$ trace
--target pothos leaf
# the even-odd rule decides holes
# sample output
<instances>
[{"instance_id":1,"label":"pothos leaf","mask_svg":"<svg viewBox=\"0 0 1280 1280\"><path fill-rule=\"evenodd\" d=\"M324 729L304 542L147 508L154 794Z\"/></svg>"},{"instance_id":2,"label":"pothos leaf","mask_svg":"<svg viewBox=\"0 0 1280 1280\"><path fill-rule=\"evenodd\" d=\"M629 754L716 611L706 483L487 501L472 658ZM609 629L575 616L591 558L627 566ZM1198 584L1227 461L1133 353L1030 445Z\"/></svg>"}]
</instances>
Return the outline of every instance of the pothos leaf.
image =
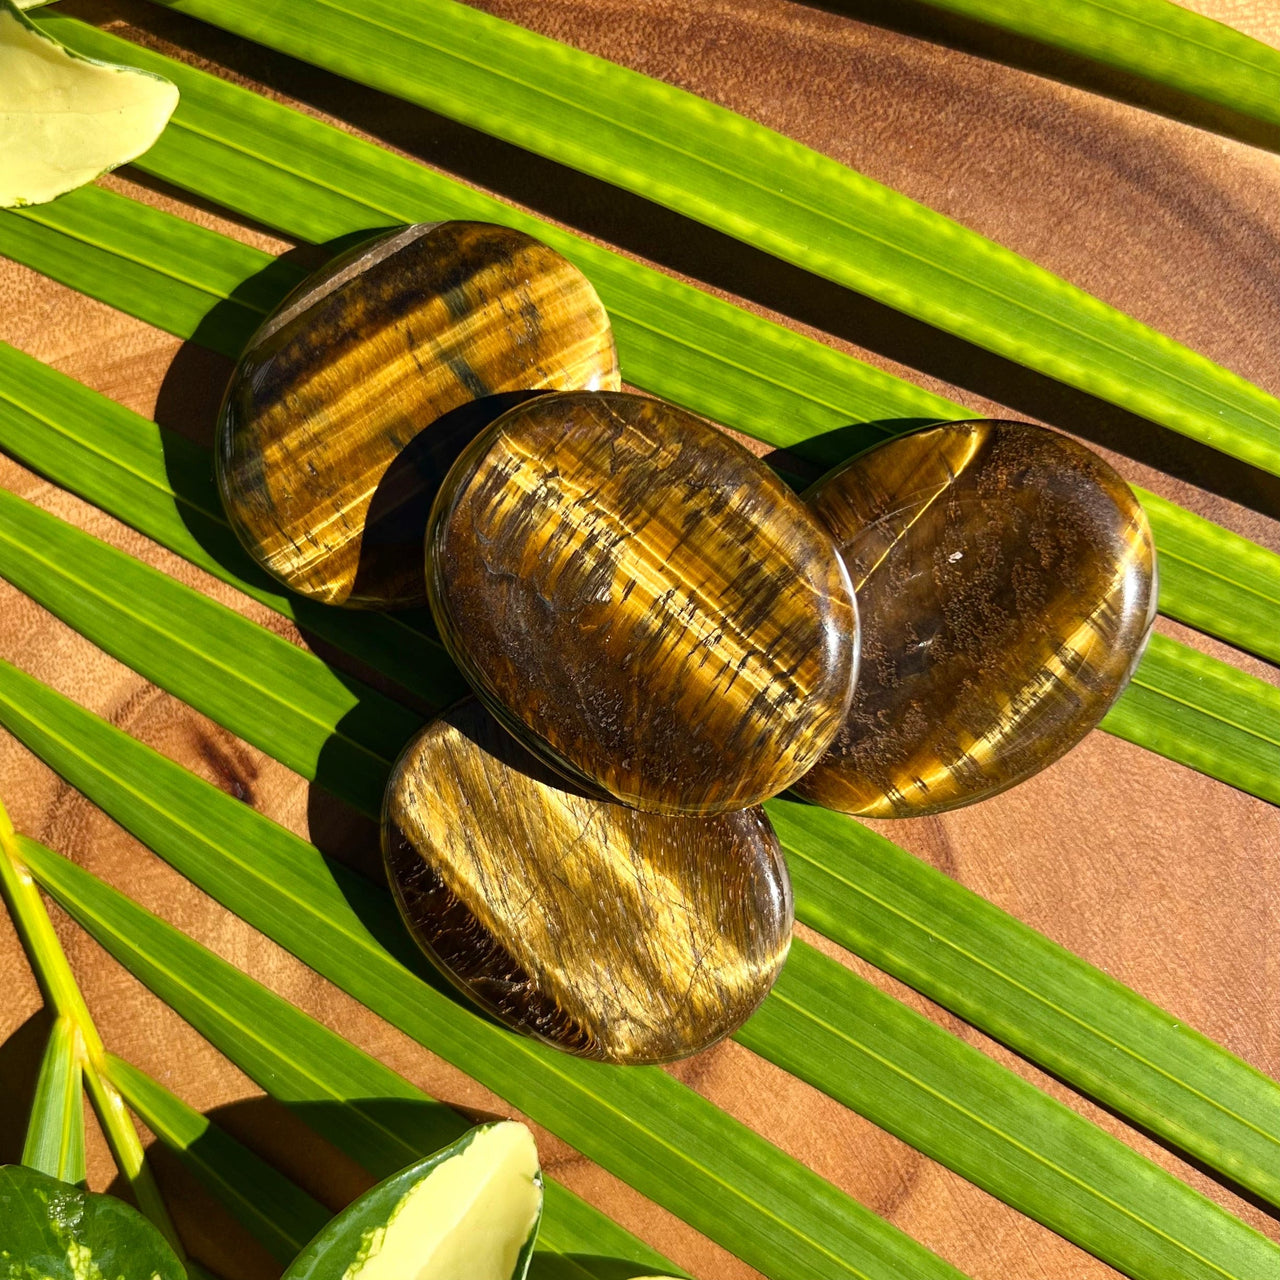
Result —
<instances>
[{"instance_id":1,"label":"pothos leaf","mask_svg":"<svg viewBox=\"0 0 1280 1280\"><path fill-rule=\"evenodd\" d=\"M0 0L0 183L0 208L45 203L139 156L153 144L177 106L178 90L172 83L154 73L93 60L72 52L34 26L22 13L15 0Z\"/></svg>"},{"instance_id":2,"label":"pothos leaf","mask_svg":"<svg viewBox=\"0 0 1280 1280\"><path fill-rule=\"evenodd\" d=\"M21 1166L0 1166L0 1280L113 1280L121 1276L133 1280L186 1280L186 1271L157 1228L131 1206L111 1196L90 1193L41 1173Z\"/></svg>"},{"instance_id":3,"label":"pothos leaf","mask_svg":"<svg viewBox=\"0 0 1280 1280\"><path fill-rule=\"evenodd\" d=\"M535 1145L529 1130L520 1123L503 1122L474 1128L451 1145L379 1183L330 1222L288 1267L283 1280L524 1280L533 1251L542 1208L542 1184Z\"/></svg>"}]
</instances>

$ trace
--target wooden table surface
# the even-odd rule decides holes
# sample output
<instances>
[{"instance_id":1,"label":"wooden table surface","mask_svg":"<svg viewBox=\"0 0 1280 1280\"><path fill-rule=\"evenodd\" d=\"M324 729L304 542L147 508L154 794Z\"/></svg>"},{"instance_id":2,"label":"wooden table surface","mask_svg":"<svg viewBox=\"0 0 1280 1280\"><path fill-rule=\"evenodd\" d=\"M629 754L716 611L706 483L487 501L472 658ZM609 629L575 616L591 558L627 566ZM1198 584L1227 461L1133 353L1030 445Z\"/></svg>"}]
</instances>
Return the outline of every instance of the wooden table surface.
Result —
<instances>
[{"instance_id":1,"label":"wooden table surface","mask_svg":"<svg viewBox=\"0 0 1280 1280\"><path fill-rule=\"evenodd\" d=\"M1277 393L1280 389L1280 154L1280 130L1264 130L922 8L863 0L484 0L501 15L695 91L790 134L1007 245ZM1010 793L947 817L878 825L896 840L1268 1072L1280 1076L1280 810L1097 731L1059 763ZM81 4L74 11L214 66L631 251L786 317L797 326L986 411L1044 420L1104 448L1125 476L1279 550L1280 484L675 218L392 101L131 1ZM732 1042L670 1070L977 1279L1097 1280L1111 1269ZM0 793L20 829L75 858L435 1094L476 1113L507 1112L501 1101L385 1024L199 893L16 744L0 734ZM10 587L0 584L0 654L297 831L367 850L372 833L300 779L100 652ZM108 1047L143 1067L337 1207L364 1185L361 1171L300 1128L62 916L58 928ZM207 440L227 364L12 264L0 261L0 337L168 426ZM549 1171L704 1280L745 1280L750 1268L543 1132L538 1138ZM44 1029L40 998L8 921L0 919L0 1161L16 1160ZM889 979L845 955L842 959L1280 1240L1280 1221ZM162 1152L156 1164L193 1253L230 1280L271 1275L271 1263ZM3 484L282 632L281 620L5 458ZM126 170L105 183L273 250L287 243L180 202ZM1280 45L1280 2L1200 0L1196 8ZM1161 620L1160 628L1278 684L1278 670ZM90 1185L105 1188L114 1174L97 1130L91 1132Z\"/></svg>"}]
</instances>

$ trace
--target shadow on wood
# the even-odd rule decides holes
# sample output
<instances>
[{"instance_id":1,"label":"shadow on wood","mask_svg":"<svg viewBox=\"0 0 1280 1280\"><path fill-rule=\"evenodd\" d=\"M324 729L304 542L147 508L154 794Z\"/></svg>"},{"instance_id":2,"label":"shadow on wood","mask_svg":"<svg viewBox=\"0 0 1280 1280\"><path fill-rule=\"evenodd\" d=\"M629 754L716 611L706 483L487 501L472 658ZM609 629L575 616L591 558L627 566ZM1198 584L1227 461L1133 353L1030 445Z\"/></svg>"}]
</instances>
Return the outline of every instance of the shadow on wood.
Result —
<instances>
[{"instance_id":1,"label":"shadow on wood","mask_svg":"<svg viewBox=\"0 0 1280 1280\"><path fill-rule=\"evenodd\" d=\"M52 1025L52 1019L47 1009L41 1009L32 1015L0 1045L0 1094L6 1101L0 1109L0 1165L20 1163L41 1063Z\"/></svg>"},{"instance_id":2,"label":"shadow on wood","mask_svg":"<svg viewBox=\"0 0 1280 1280\"><path fill-rule=\"evenodd\" d=\"M316 1228L380 1180L455 1140L471 1126L507 1117L487 1112L460 1112L436 1100L386 1097L282 1102L260 1095L213 1109L207 1116L215 1128L193 1144L184 1158L155 1141L147 1148L167 1203L177 1209L176 1224L190 1253L227 1280L267 1280L279 1274L280 1264L232 1216L193 1167L207 1158L217 1159L229 1136L313 1198L313 1212L304 1199L291 1205L300 1220L315 1219ZM539 1249L529 1273L531 1280L580 1280L583 1270L596 1280L626 1280L652 1269L643 1263L616 1258L582 1255L560 1255ZM118 1179L110 1191L129 1199L126 1187ZM358 1161L342 1149L362 1143ZM268 1203L254 1206L269 1218L273 1207Z\"/></svg>"}]
</instances>

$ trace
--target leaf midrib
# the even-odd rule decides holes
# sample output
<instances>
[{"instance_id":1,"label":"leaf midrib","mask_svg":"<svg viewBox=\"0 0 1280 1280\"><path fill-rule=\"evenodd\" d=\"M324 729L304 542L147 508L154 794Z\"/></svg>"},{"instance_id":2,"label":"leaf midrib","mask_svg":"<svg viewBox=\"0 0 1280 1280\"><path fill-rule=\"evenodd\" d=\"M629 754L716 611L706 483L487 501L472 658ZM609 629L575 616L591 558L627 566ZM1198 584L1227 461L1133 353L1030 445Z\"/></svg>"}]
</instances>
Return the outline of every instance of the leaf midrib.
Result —
<instances>
[{"instance_id":1,"label":"leaf midrib","mask_svg":"<svg viewBox=\"0 0 1280 1280\"><path fill-rule=\"evenodd\" d=\"M1165 37L1170 37L1216 56L1236 62L1254 72L1259 72L1274 79L1274 74L1231 50L1226 50L1179 32L1172 32L1166 27L1133 13L1102 4L1097 0L1077 0L1077 2L1109 15L1145 28ZM1229 30L1234 30L1223 24L1218 24Z\"/></svg>"},{"instance_id":2,"label":"leaf midrib","mask_svg":"<svg viewBox=\"0 0 1280 1280\"><path fill-rule=\"evenodd\" d=\"M70 228L58 222L51 222L31 211L41 206L24 206L20 212L20 216L85 245L148 270L158 270L155 266L129 252L109 247L81 230ZM167 268L161 273L198 292L214 298L221 302L230 303L261 316L268 314L265 309L190 279L174 270Z\"/></svg>"},{"instance_id":3,"label":"leaf midrib","mask_svg":"<svg viewBox=\"0 0 1280 1280\"><path fill-rule=\"evenodd\" d=\"M1164 560L1173 559L1189 565L1194 569L1204 574L1218 579L1238 591L1256 596L1265 603L1280 607L1280 595L1269 595L1259 590L1240 578L1233 578L1207 566L1203 563L1166 548L1159 549L1159 559Z\"/></svg>"},{"instance_id":4,"label":"leaf midrib","mask_svg":"<svg viewBox=\"0 0 1280 1280\"><path fill-rule=\"evenodd\" d=\"M1147 690L1157 696L1223 724L1259 741L1280 748L1280 740L1248 726L1242 725L1217 711L1198 704L1140 678L1141 668L1130 679L1131 684ZM1264 684L1264 688L1272 687Z\"/></svg>"}]
</instances>

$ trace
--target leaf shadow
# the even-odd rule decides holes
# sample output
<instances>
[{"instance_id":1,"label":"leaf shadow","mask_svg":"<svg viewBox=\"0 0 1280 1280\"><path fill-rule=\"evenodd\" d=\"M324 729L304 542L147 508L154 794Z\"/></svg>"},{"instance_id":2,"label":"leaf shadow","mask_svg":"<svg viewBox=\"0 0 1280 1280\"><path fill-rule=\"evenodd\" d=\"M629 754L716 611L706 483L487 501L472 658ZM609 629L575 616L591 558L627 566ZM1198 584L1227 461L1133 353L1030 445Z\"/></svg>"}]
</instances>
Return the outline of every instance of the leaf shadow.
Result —
<instances>
[{"instance_id":1,"label":"leaf shadow","mask_svg":"<svg viewBox=\"0 0 1280 1280\"><path fill-rule=\"evenodd\" d=\"M261 590L279 593L283 586L252 559L226 521L215 478L213 453L220 406L234 367L234 358L263 316L262 308L276 306L304 276L299 263L313 264L356 239L367 238L364 232L325 245L319 258L311 247L291 251L239 286L227 300L214 304L191 337L179 347L163 377L154 408L167 480L177 500L176 509L190 538L219 568ZM378 682L378 677L324 638L334 612L332 607L296 594L290 596L294 619L305 641L343 677L344 672ZM403 468L434 467L438 475L449 459L433 444L412 442ZM403 615L410 625L420 626L428 621L425 609ZM415 516L425 525L425 511L420 504ZM390 483L399 484L405 474L399 469ZM247 297L256 303L251 310L242 304Z\"/></svg>"},{"instance_id":2,"label":"leaf shadow","mask_svg":"<svg viewBox=\"0 0 1280 1280\"><path fill-rule=\"evenodd\" d=\"M375 594L385 571L381 549L386 547L388 556L402 562L408 548L417 548L414 564L420 579L420 590L425 594L425 561L423 549L428 518L434 499L451 467L469 444L504 412L544 392L536 391L515 391L486 396L461 405L422 425L417 434L407 443L381 477L365 517L360 559L352 589L354 596Z\"/></svg>"},{"instance_id":3,"label":"leaf shadow","mask_svg":"<svg viewBox=\"0 0 1280 1280\"><path fill-rule=\"evenodd\" d=\"M321 768L308 788L307 815L310 838L326 859L333 881L373 940L397 961L432 988L469 1008L466 1002L417 948L401 921L388 886L381 851L379 824L335 796L321 779L325 771Z\"/></svg>"},{"instance_id":4,"label":"leaf shadow","mask_svg":"<svg viewBox=\"0 0 1280 1280\"><path fill-rule=\"evenodd\" d=\"M801 0L810 7L823 10L1040 76L1254 146L1280 153L1280 127L1228 107L1208 101L1173 86L1165 85L958 13L950 13L930 6L923 0Z\"/></svg>"},{"instance_id":5,"label":"leaf shadow","mask_svg":"<svg viewBox=\"0 0 1280 1280\"><path fill-rule=\"evenodd\" d=\"M0 1108L0 1165L20 1163L32 1104L34 1100L41 1063L52 1025L52 1016L47 1008L41 1008L31 1015L0 1044L0 1097L5 1098L5 1105Z\"/></svg>"},{"instance_id":6,"label":"leaf shadow","mask_svg":"<svg viewBox=\"0 0 1280 1280\"><path fill-rule=\"evenodd\" d=\"M179 500L178 508L188 532L220 566L258 587L279 592L282 585L252 560L222 517L223 508L214 475L214 452L221 405L239 354L265 314L279 305L308 273L330 256L383 233L383 227L342 236L318 248L307 246L289 251L240 284L228 298L215 304L175 354L161 382L153 415L163 430L161 439L167 478ZM423 540L431 504L451 465L476 436L505 411L542 392L518 391L495 394L467 403L421 424L382 476L368 509L353 594L373 594L389 572L422 581ZM293 603L299 627L309 639L318 639L314 625L331 613L332 606L294 594ZM408 613L411 624L419 625L427 619L425 608Z\"/></svg>"},{"instance_id":7,"label":"leaf shadow","mask_svg":"<svg viewBox=\"0 0 1280 1280\"><path fill-rule=\"evenodd\" d=\"M334 883L369 936L395 960L427 986L476 1017L494 1025L501 1025L471 1001L419 948L401 918L389 886L382 854L380 823L334 795L344 764L331 767L326 760L327 746L321 751L321 765L308 789L307 814L309 837L325 858Z\"/></svg>"},{"instance_id":8,"label":"leaf shadow","mask_svg":"<svg viewBox=\"0 0 1280 1280\"><path fill-rule=\"evenodd\" d=\"M473 1125L503 1119L503 1115L472 1109L460 1110L432 1098L364 1097L282 1101L261 1095L213 1108L205 1116L216 1129L194 1140L185 1159L154 1140L147 1151L168 1204L181 1206L179 1229L193 1254L227 1280L271 1280L282 1268L219 1201L192 1165L220 1158L224 1135L228 1135L316 1201L316 1226L381 1180L457 1139ZM584 1280L583 1269L596 1280L628 1280L650 1269L641 1260L589 1255L559 1255L540 1248L529 1273L532 1280ZM110 1191L129 1197L121 1179ZM271 1204L259 1205L269 1216Z\"/></svg>"}]
</instances>

